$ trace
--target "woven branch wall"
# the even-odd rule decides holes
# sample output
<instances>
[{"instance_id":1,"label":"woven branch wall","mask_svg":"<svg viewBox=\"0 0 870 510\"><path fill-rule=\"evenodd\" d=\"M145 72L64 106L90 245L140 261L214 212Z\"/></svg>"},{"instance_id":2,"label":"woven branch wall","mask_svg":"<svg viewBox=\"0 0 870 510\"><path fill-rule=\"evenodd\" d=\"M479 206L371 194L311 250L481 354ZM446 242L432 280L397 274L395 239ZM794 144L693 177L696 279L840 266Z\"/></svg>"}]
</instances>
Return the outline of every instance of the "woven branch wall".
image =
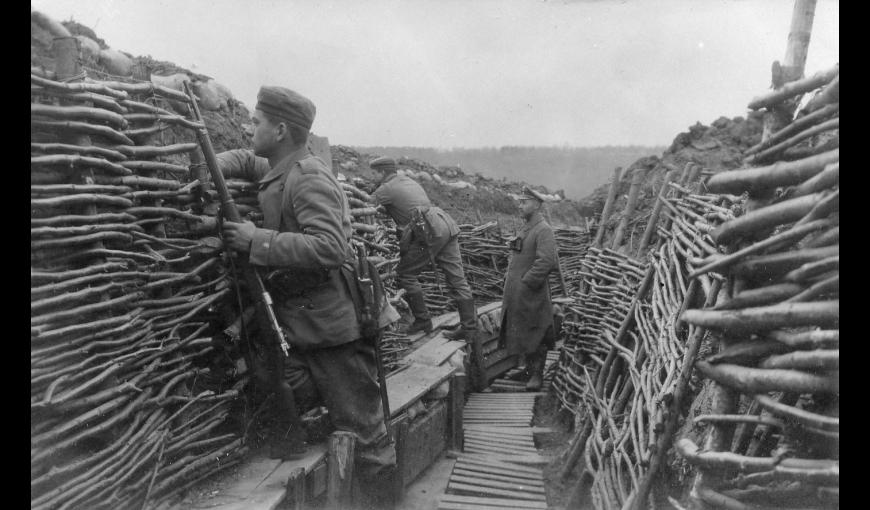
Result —
<instances>
[{"instance_id":1,"label":"woven branch wall","mask_svg":"<svg viewBox=\"0 0 870 510\"><path fill-rule=\"evenodd\" d=\"M553 387L563 406L575 414L576 433L566 454L565 479L581 456L585 461L580 483L588 488L595 508L657 508L671 498L663 483L673 477L690 488L688 498L693 504L719 508L756 508L765 505L821 508L838 506L838 319L838 110L838 67L789 85L789 95L777 90L754 101L750 108L794 108L801 94L813 95L794 117L746 153L747 168L717 174L704 183L670 183L668 196L659 195L668 217L658 228L661 243L641 261L591 246L583 260L583 295L569 310L568 334ZM692 467L690 484L671 471L679 468L670 448L676 440L676 452ZM700 378L707 378L705 389L694 404L691 423L681 423L688 410L690 392L699 390ZM701 429L702 446L694 438L693 424Z\"/></svg>"}]
</instances>

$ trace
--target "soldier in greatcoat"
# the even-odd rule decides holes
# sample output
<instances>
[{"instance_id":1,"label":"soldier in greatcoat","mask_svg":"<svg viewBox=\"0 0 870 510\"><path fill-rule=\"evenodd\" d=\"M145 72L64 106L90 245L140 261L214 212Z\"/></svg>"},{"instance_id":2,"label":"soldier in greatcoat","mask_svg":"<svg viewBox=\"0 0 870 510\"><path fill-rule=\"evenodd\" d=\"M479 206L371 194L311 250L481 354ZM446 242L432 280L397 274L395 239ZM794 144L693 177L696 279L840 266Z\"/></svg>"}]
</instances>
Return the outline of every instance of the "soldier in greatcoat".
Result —
<instances>
[{"instance_id":1,"label":"soldier in greatcoat","mask_svg":"<svg viewBox=\"0 0 870 510\"><path fill-rule=\"evenodd\" d=\"M242 223L223 222L224 243L272 276L266 278L267 289L272 294L275 312L291 346L288 358L275 346L267 346L274 370L270 384L278 397L278 408L282 416L281 435L272 447L272 457L290 458L304 449L304 437L296 411L320 403L327 407L331 421L337 429L353 432L357 436L358 473L372 475L395 466L395 449L387 437L378 383L375 346L362 338L352 297L340 272L341 263L352 258L350 209L344 192L326 164L307 150L307 140L315 114L315 106L310 100L287 88L265 86L260 89L253 119L253 150L231 150L218 155L219 166L226 177L240 177L256 182L259 188L258 199L264 216L261 229L248 220Z\"/></svg>"},{"instance_id":2,"label":"soldier in greatcoat","mask_svg":"<svg viewBox=\"0 0 870 510\"><path fill-rule=\"evenodd\" d=\"M545 198L536 191L525 186L519 200L519 207L524 223L518 235L510 241L511 253L504 286L500 335L500 344L505 347L509 355L525 355L529 379L525 389L535 392L541 388L547 348L554 348L555 337L554 333L553 312L548 280L550 272L558 270L558 258L553 230L540 213Z\"/></svg>"}]
</instances>

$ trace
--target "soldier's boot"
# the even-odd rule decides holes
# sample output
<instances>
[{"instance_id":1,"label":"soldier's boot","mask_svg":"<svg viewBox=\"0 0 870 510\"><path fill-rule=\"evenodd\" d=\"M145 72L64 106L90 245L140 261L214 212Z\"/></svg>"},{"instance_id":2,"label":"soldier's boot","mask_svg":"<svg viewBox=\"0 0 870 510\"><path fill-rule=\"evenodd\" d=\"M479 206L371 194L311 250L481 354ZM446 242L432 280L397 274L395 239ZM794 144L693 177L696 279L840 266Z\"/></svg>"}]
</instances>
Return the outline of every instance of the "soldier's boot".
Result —
<instances>
[{"instance_id":1,"label":"soldier's boot","mask_svg":"<svg viewBox=\"0 0 870 510\"><path fill-rule=\"evenodd\" d=\"M457 303L460 320L459 327L452 330L447 330L443 332L443 336L451 340L463 340L470 341L477 330L477 315L473 299L459 299Z\"/></svg>"},{"instance_id":2,"label":"soldier's boot","mask_svg":"<svg viewBox=\"0 0 870 510\"><path fill-rule=\"evenodd\" d=\"M422 331L428 333L432 331L433 326L423 292L414 292L405 294L405 298L415 319L413 323L405 330L405 334L413 334Z\"/></svg>"},{"instance_id":3,"label":"soldier's boot","mask_svg":"<svg viewBox=\"0 0 870 510\"><path fill-rule=\"evenodd\" d=\"M273 459L291 460L302 458L307 451L306 434L302 421L297 409L292 388L285 382L281 382L276 389L275 393L278 400L279 422L276 427L270 446L269 457Z\"/></svg>"},{"instance_id":4,"label":"soldier's boot","mask_svg":"<svg viewBox=\"0 0 870 510\"><path fill-rule=\"evenodd\" d=\"M541 344L535 352L527 356L527 366L530 376L525 388L528 391L538 391L541 389L543 382L543 374L546 357L546 347Z\"/></svg>"}]
</instances>

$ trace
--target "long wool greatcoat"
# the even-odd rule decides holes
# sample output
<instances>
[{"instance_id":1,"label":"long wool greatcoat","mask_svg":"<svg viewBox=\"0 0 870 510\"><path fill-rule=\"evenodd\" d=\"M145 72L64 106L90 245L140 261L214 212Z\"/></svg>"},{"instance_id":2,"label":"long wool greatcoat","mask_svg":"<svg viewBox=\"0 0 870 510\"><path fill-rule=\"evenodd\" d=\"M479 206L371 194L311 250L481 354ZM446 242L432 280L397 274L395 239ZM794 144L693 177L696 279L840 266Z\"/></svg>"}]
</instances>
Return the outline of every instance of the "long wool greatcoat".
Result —
<instances>
[{"instance_id":1,"label":"long wool greatcoat","mask_svg":"<svg viewBox=\"0 0 870 510\"><path fill-rule=\"evenodd\" d=\"M543 219L540 213L535 213L524 225L518 237L522 238L521 251L512 251L505 282L502 307L502 321L500 337L510 355L531 353L537 349L548 330L553 324L553 313L548 281L548 275L558 267L555 239L552 229Z\"/></svg>"},{"instance_id":2,"label":"long wool greatcoat","mask_svg":"<svg viewBox=\"0 0 870 510\"><path fill-rule=\"evenodd\" d=\"M267 159L256 157L250 150L232 150L217 155L222 173L227 177L242 177L258 183L258 200L264 216L262 228L256 228L249 257L250 262L267 270L292 269L301 272L332 269L326 282L300 295L281 300L273 292L274 308L279 321L288 333L288 342L295 347L307 348L336 346L356 340L361 336L353 301L337 269L351 254L349 243L351 236L350 213L347 198L337 181L326 165L303 148L287 157L271 169Z\"/></svg>"}]
</instances>

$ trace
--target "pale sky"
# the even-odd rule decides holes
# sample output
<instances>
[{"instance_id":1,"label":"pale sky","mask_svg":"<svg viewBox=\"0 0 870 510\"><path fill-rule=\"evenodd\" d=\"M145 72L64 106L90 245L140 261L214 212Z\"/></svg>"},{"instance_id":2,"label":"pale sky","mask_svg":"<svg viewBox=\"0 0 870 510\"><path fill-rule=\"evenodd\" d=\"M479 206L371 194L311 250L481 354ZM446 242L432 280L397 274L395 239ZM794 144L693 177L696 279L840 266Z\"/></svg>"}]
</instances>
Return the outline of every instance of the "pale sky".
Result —
<instances>
[{"instance_id":1,"label":"pale sky","mask_svg":"<svg viewBox=\"0 0 870 510\"><path fill-rule=\"evenodd\" d=\"M500 0L31 0L31 7L61 21L73 19L91 28L112 48L136 55L149 55L215 78L252 110L261 84L286 86L310 98L318 108L312 130L335 144L365 146L477 147L515 145L669 145L675 136L697 122L709 124L719 117L745 116L748 101L769 89L771 62L784 59L794 0L606 0L574 1ZM839 61L839 3L835 0L818 0L806 68L807 75L829 68Z\"/></svg>"}]
</instances>

